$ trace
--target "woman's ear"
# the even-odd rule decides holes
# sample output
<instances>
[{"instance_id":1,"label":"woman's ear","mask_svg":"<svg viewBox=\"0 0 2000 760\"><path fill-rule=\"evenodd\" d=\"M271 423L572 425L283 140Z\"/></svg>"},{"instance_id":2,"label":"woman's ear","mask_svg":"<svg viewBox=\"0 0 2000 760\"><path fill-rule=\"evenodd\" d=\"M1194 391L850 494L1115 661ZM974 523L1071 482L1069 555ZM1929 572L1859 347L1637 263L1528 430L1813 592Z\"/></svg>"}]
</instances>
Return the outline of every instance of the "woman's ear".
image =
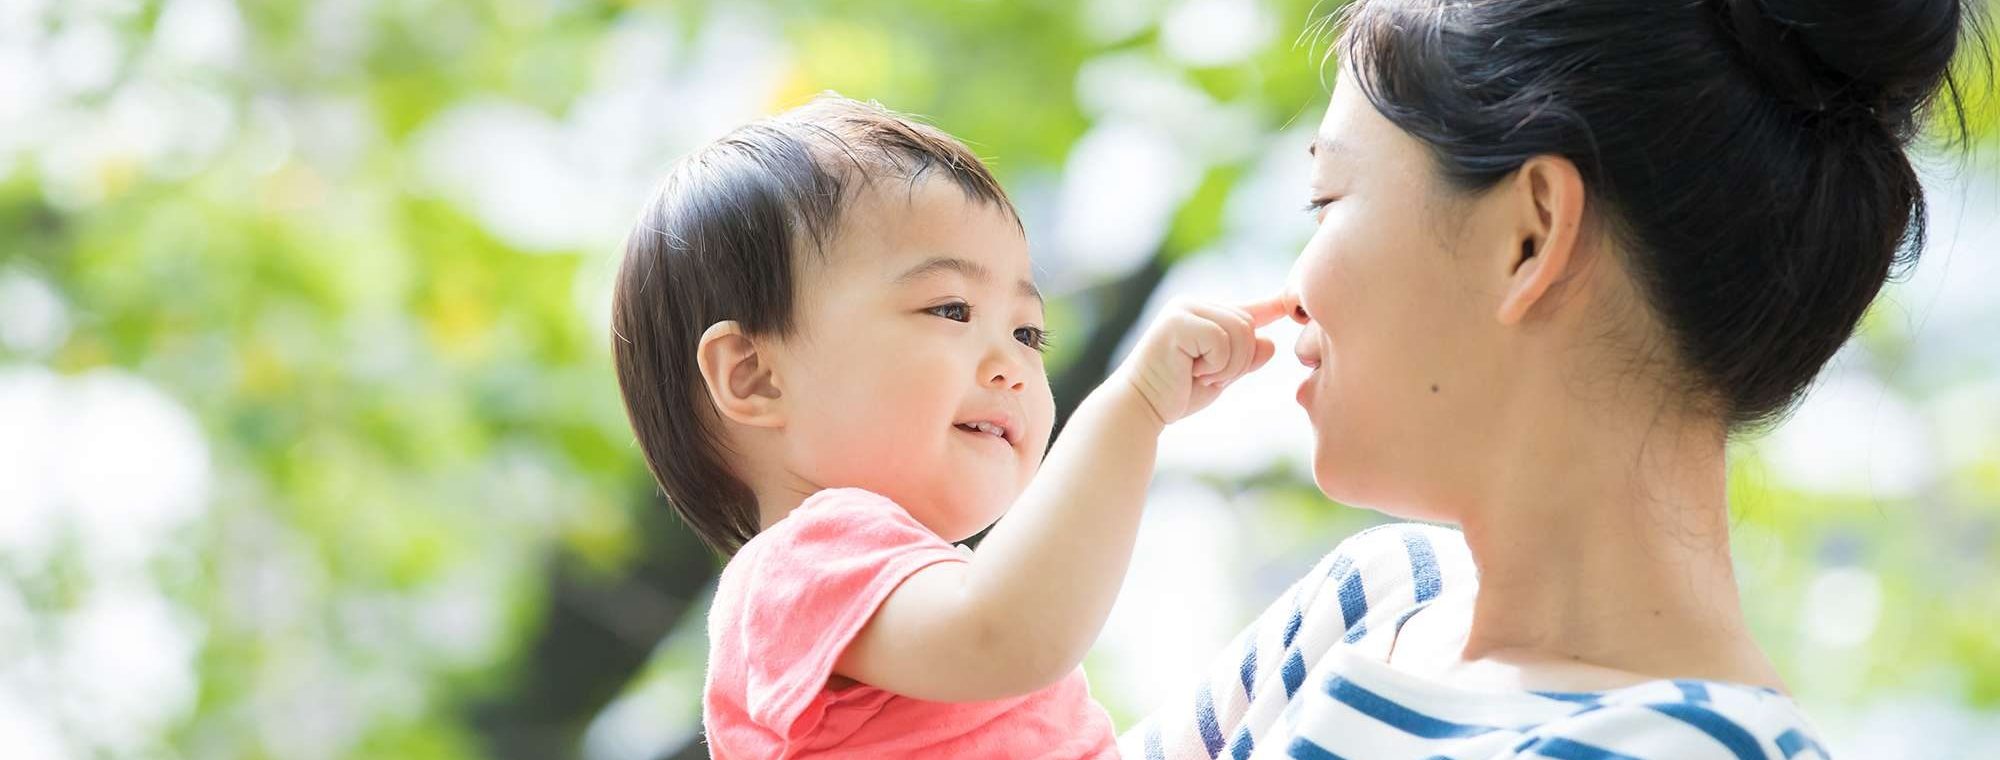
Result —
<instances>
[{"instance_id":1,"label":"woman's ear","mask_svg":"<svg viewBox=\"0 0 2000 760\"><path fill-rule=\"evenodd\" d=\"M773 428L783 426L782 394L776 383L769 359L734 320L712 324L700 338L697 349L697 364L712 402L724 419L750 426Z\"/></svg>"},{"instance_id":2,"label":"woman's ear","mask_svg":"<svg viewBox=\"0 0 2000 760\"><path fill-rule=\"evenodd\" d=\"M1506 285L1497 316L1504 325L1522 322L1557 282L1574 273L1586 198L1580 173L1571 161L1557 156L1538 156L1525 162L1511 180L1516 229L1515 244L1507 258Z\"/></svg>"}]
</instances>

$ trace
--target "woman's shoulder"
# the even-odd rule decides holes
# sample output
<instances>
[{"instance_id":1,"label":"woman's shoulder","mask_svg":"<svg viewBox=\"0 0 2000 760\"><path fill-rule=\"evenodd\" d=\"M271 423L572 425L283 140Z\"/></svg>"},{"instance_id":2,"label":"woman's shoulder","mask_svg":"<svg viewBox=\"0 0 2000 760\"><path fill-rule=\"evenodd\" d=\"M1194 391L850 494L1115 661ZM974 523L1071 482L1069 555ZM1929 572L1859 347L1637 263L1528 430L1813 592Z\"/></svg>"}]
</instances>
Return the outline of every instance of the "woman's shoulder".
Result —
<instances>
[{"instance_id":1,"label":"woman's shoulder","mask_svg":"<svg viewBox=\"0 0 2000 760\"><path fill-rule=\"evenodd\" d=\"M1566 717L1538 727L1526 736L1522 745L1561 743L1599 748L1635 757L1713 757L1739 760L1759 758L1828 758L1817 732L1795 701L1771 689L1711 681L1679 679L1658 681L1600 694L1584 695L1580 709Z\"/></svg>"},{"instance_id":2,"label":"woman's shoulder","mask_svg":"<svg viewBox=\"0 0 2000 760\"><path fill-rule=\"evenodd\" d=\"M1690 680L1659 680L1611 691L1578 693L1479 691L1409 675L1365 656L1349 653L1327 660L1259 744L1308 748L1292 756L1427 756L1489 760L1559 757L1700 760L1824 760L1828 755L1796 703L1775 691L1733 684Z\"/></svg>"},{"instance_id":3,"label":"woman's shoulder","mask_svg":"<svg viewBox=\"0 0 2000 760\"><path fill-rule=\"evenodd\" d=\"M1500 757L1770 758L1825 757L1816 734L1794 701L1773 690L1745 685L1692 679L1658 680L1606 692L1560 692L1476 693L1406 677L1381 661L1402 622L1443 594L1476 591L1477 572L1461 533L1448 527L1414 523L1394 523L1367 529L1338 544L1316 567L1309 587L1300 589L1307 629L1317 619L1344 633L1345 655L1325 660L1297 682L1296 694L1310 705L1339 705L1331 714L1350 715L1356 710L1375 716L1383 730L1403 730L1428 739L1426 732L1447 725L1449 736L1510 736ZM1306 683L1356 685L1352 690L1302 688ZM1371 746L1363 735L1340 738L1347 746ZM1297 724L1289 741L1320 732ZM1306 708L1297 717L1312 725L1321 711ZM1512 717L1486 725L1502 713Z\"/></svg>"},{"instance_id":4,"label":"woman's shoulder","mask_svg":"<svg viewBox=\"0 0 2000 760\"><path fill-rule=\"evenodd\" d=\"M1437 570L1470 570L1469 553L1462 534L1457 529L1447 526L1415 522L1396 522L1369 527L1338 543L1330 555L1335 557L1346 556L1358 567L1390 571L1408 570L1412 576L1422 575L1428 566ZM1443 561L1461 558L1468 560L1462 567L1453 561L1448 569Z\"/></svg>"},{"instance_id":5,"label":"woman's shoulder","mask_svg":"<svg viewBox=\"0 0 2000 760\"><path fill-rule=\"evenodd\" d=\"M1462 535L1455 528L1408 522L1373 526L1341 542L1320 561L1313 572L1318 581L1307 606L1339 618L1345 630L1345 642L1356 643L1376 631L1389 630L1449 589L1458 590L1477 584L1477 574Z\"/></svg>"}]
</instances>

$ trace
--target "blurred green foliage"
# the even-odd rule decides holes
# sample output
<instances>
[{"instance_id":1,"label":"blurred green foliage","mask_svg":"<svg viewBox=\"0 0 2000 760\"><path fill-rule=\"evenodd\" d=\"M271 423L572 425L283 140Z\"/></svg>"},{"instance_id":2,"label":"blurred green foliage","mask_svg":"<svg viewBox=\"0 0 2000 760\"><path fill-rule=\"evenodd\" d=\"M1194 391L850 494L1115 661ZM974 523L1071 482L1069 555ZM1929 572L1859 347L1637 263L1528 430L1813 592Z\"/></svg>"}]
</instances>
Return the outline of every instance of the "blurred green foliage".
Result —
<instances>
[{"instance_id":1,"label":"blurred green foliage","mask_svg":"<svg viewBox=\"0 0 2000 760\"><path fill-rule=\"evenodd\" d=\"M1098 62L1128 60L1243 118L1245 140L1259 142L1316 119L1326 91L1313 46L1294 44L1314 3L1292 0L1257 5L1253 50L1212 63L1175 55L1160 22L1181 3L1035 0L619 3L540 0L295 3L272 0L25 4L0 35L16 93L0 163L0 273L48 284L67 324L50 340L0 344L0 368L139 378L193 415L207 456L197 513L152 541L138 569L108 566L66 501L41 511L62 534L45 550L0 543L0 577L31 617L3 625L12 689L89 695L90 673L62 659L93 595L136 584L195 642L189 689L155 688L169 707L137 707L131 730L102 730L96 705L81 697L48 701L34 719L60 757L524 757L504 721L548 713L547 745L577 752L593 710L649 684L685 696L699 685L699 646L675 637L653 659L549 670L595 674L570 701L536 673L571 612L642 653L668 631L699 632L700 586L715 563L661 520L609 373L603 307L623 222L666 162L716 132L707 121L749 119L832 89L919 114L970 142L1023 197L1051 197L1077 144L1104 115L1085 100L1079 73ZM1837 493L1784 479L1747 446L1736 479L1741 555L1754 624L1810 706L1845 711L1882 692L1923 691L1979 711L2000 709L2000 603L1994 533L2000 511L2000 434L1987 430L1978 448L1903 495ZM553 193L581 209L553 235L522 234L507 223L537 216L450 178L453 145L503 164L532 150L600 139L632 143L619 151L558 150L538 160L578 177ZM1248 533L1278 556L1312 555L1372 518L1328 507L1301 476L1275 464L1268 473L1214 484L1262 504ZM1269 151L1262 146L1196 161L1196 180L1175 207L1153 259L1163 267L1211 252L1230 232L1226 209ZM1868 570L1835 591L1877 584L1880 609L1861 645L1812 633L1811 595L1831 567ZM1947 415L1925 399L1986 392L2000 370L1938 378L1883 361L1877 379L1928 416ZM1113 310L1091 280L1064 284L1051 312L1057 333L1088 336ZM481 104L547 138L485 143L445 127ZM1892 359L1926 337L1895 319L1871 323L1864 350ZM1982 144L2000 131L2000 102L1977 100L1971 121ZM628 581L674 546L658 578L688 578L689 590ZM1121 718L1131 717L1138 695L1104 694ZM691 726L693 704L683 698L662 722ZM643 84L643 103L592 110ZM1058 373L1081 359L1076 340L1054 359ZM54 450L87 459L90 446ZM1992 90L1976 72L1968 91Z\"/></svg>"}]
</instances>

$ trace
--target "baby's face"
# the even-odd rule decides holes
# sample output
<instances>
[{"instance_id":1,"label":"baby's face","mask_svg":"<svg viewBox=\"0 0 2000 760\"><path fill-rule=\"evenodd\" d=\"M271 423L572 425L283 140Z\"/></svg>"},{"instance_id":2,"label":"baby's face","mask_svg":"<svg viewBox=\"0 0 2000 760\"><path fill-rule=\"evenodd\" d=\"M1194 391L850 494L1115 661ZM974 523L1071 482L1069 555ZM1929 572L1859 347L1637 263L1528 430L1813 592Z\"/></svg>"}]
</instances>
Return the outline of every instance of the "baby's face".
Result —
<instances>
[{"instance_id":1,"label":"baby's face","mask_svg":"<svg viewBox=\"0 0 2000 760\"><path fill-rule=\"evenodd\" d=\"M945 540L960 541L995 521L1027 484L1045 452L1053 419L1053 402L1039 346L1045 311L1032 280L1027 244L1018 226L1002 209L967 198L954 184L929 179L914 187L886 179L860 194L847 210L840 233L821 258L808 253L800 266L796 329L773 356L786 411L784 435L788 464L804 479L819 487L863 487L892 498Z\"/></svg>"}]
</instances>

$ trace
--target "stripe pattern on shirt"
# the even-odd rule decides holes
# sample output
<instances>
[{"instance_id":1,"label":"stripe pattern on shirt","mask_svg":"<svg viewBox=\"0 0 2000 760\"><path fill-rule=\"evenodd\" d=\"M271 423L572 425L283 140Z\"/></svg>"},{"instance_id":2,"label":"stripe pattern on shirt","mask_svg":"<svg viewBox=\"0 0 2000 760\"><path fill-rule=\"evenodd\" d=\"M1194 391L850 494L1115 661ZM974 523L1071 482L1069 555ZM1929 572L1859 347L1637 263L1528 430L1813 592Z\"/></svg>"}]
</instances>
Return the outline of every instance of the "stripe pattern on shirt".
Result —
<instances>
[{"instance_id":1,"label":"stripe pattern on shirt","mask_svg":"<svg viewBox=\"0 0 2000 760\"><path fill-rule=\"evenodd\" d=\"M1476 571L1457 531L1412 523L1371 528L1340 544L1238 636L1188 699L1168 704L1125 734L1120 749L1128 757L1150 760L1250 760L1254 758L1338 758L1346 760L1512 758L1653 759L1678 758L1825 760L1828 756L1795 706L1776 692L1744 686L1692 680L1663 680L1603 693L1525 692L1482 697L1392 671L1383 661L1397 628L1450 587L1477 585Z\"/></svg>"}]
</instances>

